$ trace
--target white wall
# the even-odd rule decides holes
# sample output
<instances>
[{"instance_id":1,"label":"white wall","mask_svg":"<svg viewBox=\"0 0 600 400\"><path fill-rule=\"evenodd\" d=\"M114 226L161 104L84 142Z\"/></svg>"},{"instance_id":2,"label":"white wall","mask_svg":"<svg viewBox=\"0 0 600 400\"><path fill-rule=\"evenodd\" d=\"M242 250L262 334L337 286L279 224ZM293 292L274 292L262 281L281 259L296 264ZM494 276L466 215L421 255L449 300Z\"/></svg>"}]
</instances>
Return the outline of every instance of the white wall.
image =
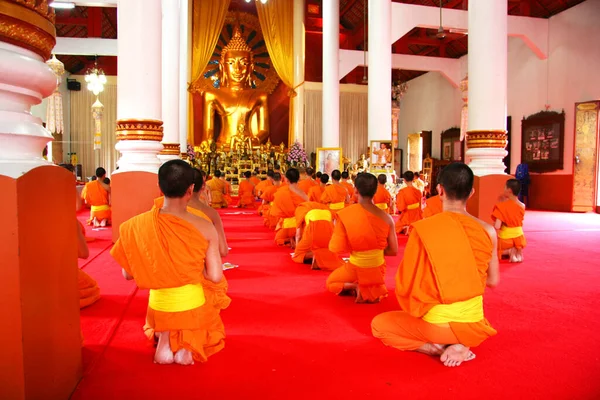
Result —
<instances>
[{"instance_id":1,"label":"white wall","mask_svg":"<svg viewBox=\"0 0 600 400\"><path fill-rule=\"evenodd\" d=\"M549 104L552 111L566 110L565 126L564 170L558 170L554 174L573 174L574 117L574 104L577 102L600 99L600 25L596 22L600 14L600 0L588 0L551 18L549 30L549 59L541 60L518 38L508 38L508 115L512 116L511 171L520 163L521 145L521 119L545 109L545 105ZM399 145L405 150L407 134L424 130L433 130L433 155L438 158L440 135L443 130L459 125L461 104L460 90L452 88L438 73L428 73L409 82L409 88L402 102L400 117ZM461 59L463 67L461 72L463 77L467 73L466 56Z\"/></svg>"}]
</instances>

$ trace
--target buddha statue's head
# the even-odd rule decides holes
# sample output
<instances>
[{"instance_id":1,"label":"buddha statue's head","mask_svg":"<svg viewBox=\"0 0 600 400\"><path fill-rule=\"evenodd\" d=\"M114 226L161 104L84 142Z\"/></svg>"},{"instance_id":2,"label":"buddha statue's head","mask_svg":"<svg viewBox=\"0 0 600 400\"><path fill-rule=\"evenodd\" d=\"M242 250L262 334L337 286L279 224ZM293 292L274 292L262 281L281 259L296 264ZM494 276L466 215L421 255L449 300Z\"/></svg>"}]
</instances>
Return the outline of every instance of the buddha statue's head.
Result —
<instances>
[{"instance_id":1,"label":"buddha statue's head","mask_svg":"<svg viewBox=\"0 0 600 400\"><path fill-rule=\"evenodd\" d=\"M238 27L236 27L233 36L227 45L223 48L219 65L221 76L221 86L235 88L250 88L252 85L252 73L254 69L253 58L253 54L252 50L243 38Z\"/></svg>"}]
</instances>

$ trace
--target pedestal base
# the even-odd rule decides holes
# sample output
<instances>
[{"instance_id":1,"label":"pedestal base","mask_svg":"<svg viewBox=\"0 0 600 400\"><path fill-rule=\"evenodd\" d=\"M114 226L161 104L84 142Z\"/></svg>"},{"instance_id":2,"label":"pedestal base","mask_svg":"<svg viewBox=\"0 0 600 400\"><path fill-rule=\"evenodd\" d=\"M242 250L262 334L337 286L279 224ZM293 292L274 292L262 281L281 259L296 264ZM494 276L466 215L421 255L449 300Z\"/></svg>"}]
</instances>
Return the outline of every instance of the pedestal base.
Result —
<instances>
[{"instance_id":1,"label":"pedestal base","mask_svg":"<svg viewBox=\"0 0 600 400\"><path fill-rule=\"evenodd\" d=\"M158 175L154 173L144 172L122 172L112 175L111 184L112 219L113 229L112 234L114 243L119 239L119 228L121 224L131 218L144 212L148 211L152 208L154 199L162 195L158 186Z\"/></svg>"},{"instance_id":2,"label":"pedestal base","mask_svg":"<svg viewBox=\"0 0 600 400\"><path fill-rule=\"evenodd\" d=\"M466 151L466 157L470 160L468 165L473 171L476 176L481 176L497 174L503 174L506 168L503 162L504 157L508 154L506 150L502 148L471 148Z\"/></svg>"},{"instance_id":3,"label":"pedestal base","mask_svg":"<svg viewBox=\"0 0 600 400\"><path fill-rule=\"evenodd\" d=\"M33 169L17 179L0 175L0 221L0 261L0 292L2 296L0 340L3 348L0 354L0 396L4 399L68 399L81 377L81 340L78 283L76 220L74 203L75 189L73 175L66 170L55 166L46 166ZM39 201L40 193L44 193L44 201Z\"/></svg>"},{"instance_id":4,"label":"pedestal base","mask_svg":"<svg viewBox=\"0 0 600 400\"><path fill-rule=\"evenodd\" d=\"M473 196L467 203L467 211L472 215L488 223L492 224L493 222L491 216L494 206L498 201L503 192L507 180L513 177L506 175L495 174L497 175L475 176L474 187L475 191Z\"/></svg>"}]
</instances>

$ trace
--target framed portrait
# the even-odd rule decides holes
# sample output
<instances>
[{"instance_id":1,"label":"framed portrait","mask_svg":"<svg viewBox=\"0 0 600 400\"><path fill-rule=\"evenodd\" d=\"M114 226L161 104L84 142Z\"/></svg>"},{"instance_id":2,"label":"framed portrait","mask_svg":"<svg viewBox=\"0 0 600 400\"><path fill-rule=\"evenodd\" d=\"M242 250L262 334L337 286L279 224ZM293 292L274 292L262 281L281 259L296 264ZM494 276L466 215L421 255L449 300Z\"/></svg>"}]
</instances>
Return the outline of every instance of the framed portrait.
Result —
<instances>
[{"instance_id":1,"label":"framed portrait","mask_svg":"<svg viewBox=\"0 0 600 400\"><path fill-rule=\"evenodd\" d=\"M322 172L331 176L332 171L337 169L343 172L342 148L316 148L316 164L317 170Z\"/></svg>"},{"instance_id":2,"label":"framed portrait","mask_svg":"<svg viewBox=\"0 0 600 400\"><path fill-rule=\"evenodd\" d=\"M393 170L394 166L394 157L393 144L391 140L376 140L374 141L370 141L369 147L370 151L370 168L371 172L375 171L380 172L385 171L389 171Z\"/></svg>"},{"instance_id":3,"label":"framed portrait","mask_svg":"<svg viewBox=\"0 0 600 400\"><path fill-rule=\"evenodd\" d=\"M527 163L529 167L529 172L548 172L563 169L564 132L565 112L560 113L548 111L543 111L530 116L522 120L522 140L521 163Z\"/></svg>"}]
</instances>

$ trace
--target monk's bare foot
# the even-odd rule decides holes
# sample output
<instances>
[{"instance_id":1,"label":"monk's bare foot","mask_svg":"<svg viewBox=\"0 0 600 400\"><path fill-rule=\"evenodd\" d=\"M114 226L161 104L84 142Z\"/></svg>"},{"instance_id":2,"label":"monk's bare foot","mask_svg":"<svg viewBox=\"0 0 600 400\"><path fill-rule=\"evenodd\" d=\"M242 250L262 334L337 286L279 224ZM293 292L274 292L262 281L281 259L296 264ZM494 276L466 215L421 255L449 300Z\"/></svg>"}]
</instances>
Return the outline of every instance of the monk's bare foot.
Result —
<instances>
[{"instance_id":1,"label":"monk's bare foot","mask_svg":"<svg viewBox=\"0 0 600 400\"><path fill-rule=\"evenodd\" d=\"M425 343L419 348L415 350L415 351L432 356L441 356L443 353L445 348L443 345L430 343Z\"/></svg>"},{"instance_id":2,"label":"monk's bare foot","mask_svg":"<svg viewBox=\"0 0 600 400\"><path fill-rule=\"evenodd\" d=\"M315 257L313 257L311 268L313 270L320 270L320 267L319 267Z\"/></svg>"},{"instance_id":3,"label":"monk's bare foot","mask_svg":"<svg viewBox=\"0 0 600 400\"><path fill-rule=\"evenodd\" d=\"M515 258L516 258L518 263L522 263L523 261L523 250L521 249L517 249L516 252Z\"/></svg>"},{"instance_id":4,"label":"monk's bare foot","mask_svg":"<svg viewBox=\"0 0 600 400\"><path fill-rule=\"evenodd\" d=\"M159 338L154 359L154 362L160 364L172 364L174 361L174 356L170 346L170 335L168 331L166 332L161 332L157 333Z\"/></svg>"},{"instance_id":5,"label":"monk's bare foot","mask_svg":"<svg viewBox=\"0 0 600 400\"><path fill-rule=\"evenodd\" d=\"M98 218L94 218L93 221L93 226L95 227L99 227L100 225L97 219Z\"/></svg>"},{"instance_id":6,"label":"monk's bare foot","mask_svg":"<svg viewBox=\"0 0 600 400\"><path fill-rule=\"evenodd\" d=\"M364 299L361 292L359 288L357 288L356 291L356 301L354 301L358 304L375 304L380 302L380 299L372 300L374 301Z\"/></svg>"},{"instance_id":7,"label":"monk's bare foot","mask_svg":"<svg viewBox=\"0 0 600 400\"><path fill-rule=\"evenodd\" d=\"M176 363L182 365L193 365L194 363L192 354L189 350L185 349L181 349L179 350L178 350L174 357L175 364Z\"/></svg>"},{"instance_id":8,"label":"monk's bare foot","mask_svg":"<svg viewBox=\"0 0 600 400\"><path fill-rule=\"evenodd\" d=\"M107 223L107 219L103 219L100 223L101 228L102 227L106 227Z\"/></svg>"},{"instance_id":9,"label":"monk's bare foot","mask_svg":"<svg viewBox=\"0 0 600 400\"><path fill-rule=\"evenodd\" d=\"M447 367L455 367L460 366L463 362L473 360L475 357L474 353L471 352L469 348L461 344L454 344L447 347L439 358Z\"/></svg>"}]
</instances>

